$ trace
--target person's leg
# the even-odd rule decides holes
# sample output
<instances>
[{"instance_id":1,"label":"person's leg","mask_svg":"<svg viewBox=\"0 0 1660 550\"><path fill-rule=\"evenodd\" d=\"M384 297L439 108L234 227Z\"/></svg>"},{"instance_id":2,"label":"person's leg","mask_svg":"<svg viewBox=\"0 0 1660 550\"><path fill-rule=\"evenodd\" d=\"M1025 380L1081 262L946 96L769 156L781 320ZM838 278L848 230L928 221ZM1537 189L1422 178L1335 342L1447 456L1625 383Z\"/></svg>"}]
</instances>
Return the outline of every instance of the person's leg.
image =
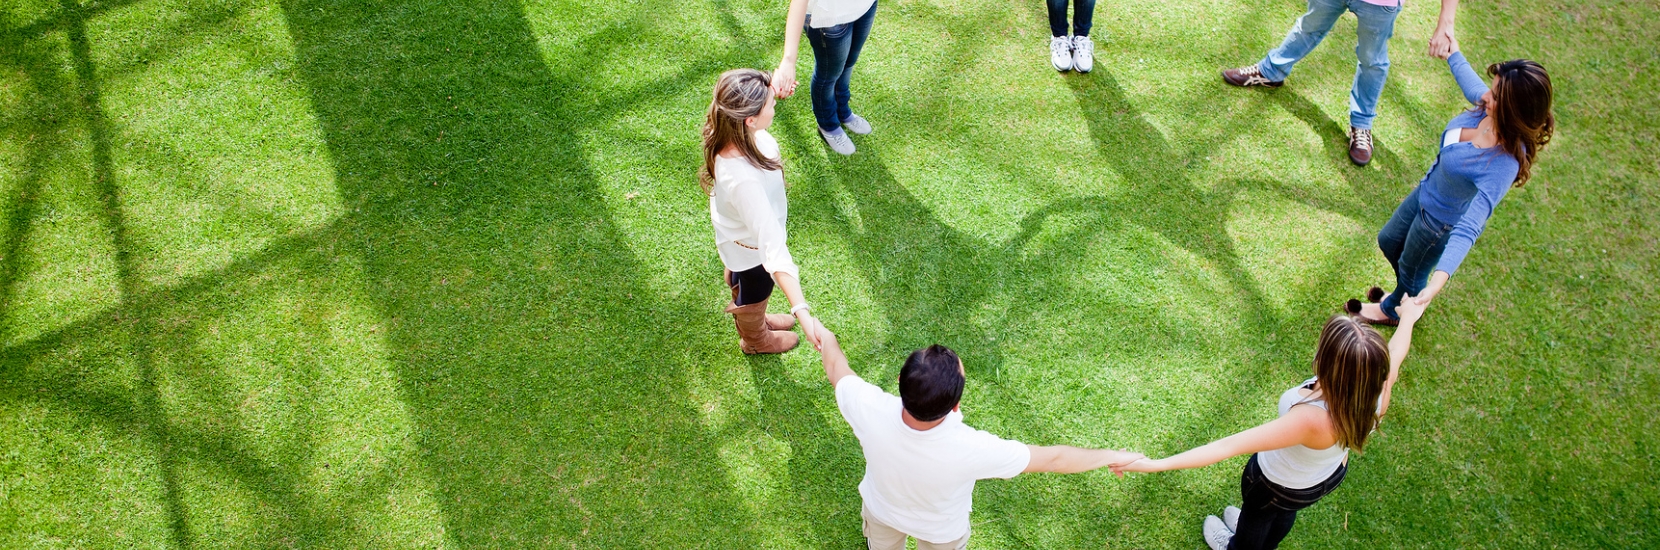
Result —
<instances>
[{"instance_id":1,"label":"person's leg","mask_svg":"<svg viewBox=\"0 0 1660 550\"><path fill-rule=\"evenodd\" d=\"M1266 57L1259 62L1257 66L1263 77L1276 82L1286 80L1295 63L1307 55L1321 42L1335 22L1345 10L1344 0L1308 0L1308 11L1296 21L1281 44L1269 52Z\"/></svg>"},{"instance_id":2,"label":"person's leg","mask_svg":"<svg viewBox=\"0 0 1660 550\"><path fill-rule=\"evenodd\" d=\"M863 521L863 533L867 540L869 550L905 550L907 536L903 533L872 518L868 510L862 507L861 514Z\"/></svg>"},{"instance_id":3,"label":"person's leg","mask_svg":"<svg viewBox=\"0 0 1660 550\"><path fill-rule=\"evenodd\" d=\"M837 115L836 87L843 76L851 43L853 23L821 28L807 28L806 34L814 55L815 65L810 81L810 93L816 122L821 130L834 131L840 128L840 119Z\"/></svg>"},{"instance_id":4,"label":"person's leg","mask_svg":"<svg viewBox=\"0 0 1660 550\"><path fill-rule=\"evenodd\" d=\"M1377 114L1377 104L1389 72L1388 41L1393 33L1393 27L1400 10L1399 6L1381 6L1358 0L1351 0L1351 8L1358 18L1356 54L1357 66L1354 82L1351 90L1350 117L1351 128L1370 129Z\"/></svg>"},{"instance_id":5,"label":"person's leg","mask_svg":"<svg viewBox=\"0 0 1660 550\"><path fill-rule=\"evenodd\" d=\"M1266 550L1271 550L1276 548L1290 532L1294 524L1297 512L1293 511L1279 511L1269 523L1261 541L1261 545L1257 547Z\"/></svg>"},{"instance_id":6,"label":"person's leg","mask_svg":"<svg viewBox=\"0 0 1660 550\"><path fill-rule=\"evenodd\" d=\"M742 306L768 301L774 289L775 284L773 279L763 266L759 266L738 272L729 272L728 283L733 289L733 300L735 305Z\"/></svg>"},{"instance_id":7,"label":"person's leg","mask_svg":"<svg viewBox=\"0 0 1660 550\"><path fill-rule=\"evenodd\" d=\"M1429 278L1445 249L1451 226L1437 222L1425 213L1420 212L1407 232L1396 266L1397 282L1395 289L1380 304L1381 309L1391 320L1400 318L1395 310L1399 303L1408 296L1416 296L1427 284Z\"/></svg>"},{"instance_id":8,"label":"person's leg","mask_svg":"<svg viewBox=\"0 0 1660 550\"><path fill-rule=\"evenodd\" d=\"M1074 0L1074 10L1073 33L1076 36L1089 36L1092 25L1093 12L1096 4L1096 0Z\"/></svg>"},{"instance_id":9,"label":"person's leg","mask_svg":"<svg viewBox=\"0 0 1660 550\"><path fill-rule=\"evenodd\" d=\"M1051 29L1052 37L1062 37L1067 35L1067 14L1068 0L1047 0L1047 10L1049 22Z\"/></svg>"},{"instance_id":10,"label":"person's leg","mask_svg":"<svg viewBox=\"0 0 1660 550\"><path fill-rule=\"evenodd\" d=\"M956 540L945 543L930 543L917 538L917 550L965 550L971 533L968 533Z\"/></svg>"},{"instance_id":11,"label":"person's leg","mask_svg":"<svg viewBox=\"0 0 1660 550\"><path fill-rule=\"evenodd\" d=\"M1246 465L1241 475L1241 511L1234 534L1228 547L1231 550L1259 548L1277 517L1279 510L1273 507L1273 492L1267 485L1268 481L1261 473L1257 463L1257 456L1253 455Z\"/></svg>"},{"instance_id":12,"label":"person's leg","mask_svg":"<svg viewBox=\"0 0 1660 550\"><path fill-rule=\"evenodd\" d=\"M850 107L850 80L855 65L872 28L879 2L873 3L867 12L858 19L851 23L849 42L843 69L835 86L836 112L838 125L854 115Z\"/></svg>"},{"instance_id":13,"label":"person's leg","mask_svg":"<svg viewBox=\"0 0 1660 550\"><path fill-rule=\"evenodd\" d=\"M1391 217L1379 231L1377 239L1380 250L1389 262L1393 271L1398 270L1398 262L1408 230L1420 209L1416 188L1397 206Z\"/></svg>"}]
</instances>

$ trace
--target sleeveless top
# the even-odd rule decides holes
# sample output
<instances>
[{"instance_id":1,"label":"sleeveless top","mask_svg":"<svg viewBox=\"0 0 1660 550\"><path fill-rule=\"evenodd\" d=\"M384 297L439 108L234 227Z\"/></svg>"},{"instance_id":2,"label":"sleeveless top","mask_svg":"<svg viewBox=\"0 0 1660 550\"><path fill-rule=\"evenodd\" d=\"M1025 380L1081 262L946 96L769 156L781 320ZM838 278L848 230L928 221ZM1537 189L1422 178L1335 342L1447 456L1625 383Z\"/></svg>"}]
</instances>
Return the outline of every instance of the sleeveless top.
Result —
<instances>
[{"instance_id":1,"label":"sleeveless top","mask_svg":"<svg viewBox=\"0 0 1660 550\"><path fill-rule=\"evenodd\" d=\"M1276 484L1291 489L1305 489L1319 484L1335 473L1347 457L1348 449L1338 442L1325 449L1314 449L1301 445L1297 445L1258 453L1258 465L1265 477ZM1322 399L1309 400L1297 390L1307 388L1311 390L1317 378L1311 378L1302 384L1283 393L1279 400L1278 409L1280 417L1286 415L1293 406L1300 403L1316 406L1326 411L1326 404Z\"/></svg>"}]
</instances>

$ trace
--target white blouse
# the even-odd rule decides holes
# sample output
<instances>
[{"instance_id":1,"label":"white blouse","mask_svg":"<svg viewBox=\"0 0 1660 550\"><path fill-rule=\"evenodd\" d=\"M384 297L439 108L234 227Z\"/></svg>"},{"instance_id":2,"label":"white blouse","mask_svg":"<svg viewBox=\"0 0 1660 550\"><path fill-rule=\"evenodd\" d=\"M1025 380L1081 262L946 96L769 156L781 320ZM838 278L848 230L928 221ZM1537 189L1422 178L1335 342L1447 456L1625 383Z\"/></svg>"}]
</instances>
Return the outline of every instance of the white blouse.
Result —
<instances>
[{"instance_id":1,"label":"white blouse","mask_svg":"<svg viewBox=\"0 0 1660 550\"><path fill-rule=\"evenodd\" d=\"M852 22L862 17L872 8L876 0L808 0L808 17L807 25L812 28L824 28Z\"/></svg>"},{"instance_id":2,"label":"white blouse","mask_svg":"<svg viewBox=\"0 0 1660 550\"><path fill-rule=\"evenodd\" d=\"M752 165L744 157L728 158L717 155L713 169L714 183L709 203L717 250L726 268L735 272L761 265L769 273L785 272L799 279L799 270L787 248L785 230L787 215L787 202L782 170L763 170ZM765 130L754 133L757 149L768 158L780 158L779 145Z\"/></svg>"}]
</instances>

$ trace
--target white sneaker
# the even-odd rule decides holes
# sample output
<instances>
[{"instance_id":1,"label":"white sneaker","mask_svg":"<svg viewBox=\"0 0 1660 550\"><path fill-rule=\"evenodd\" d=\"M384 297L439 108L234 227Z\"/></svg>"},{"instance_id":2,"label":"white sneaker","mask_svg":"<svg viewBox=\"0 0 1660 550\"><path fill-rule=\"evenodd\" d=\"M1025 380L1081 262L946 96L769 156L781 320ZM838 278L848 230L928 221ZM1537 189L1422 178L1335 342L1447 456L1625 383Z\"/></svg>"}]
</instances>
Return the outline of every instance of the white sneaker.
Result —
<instances>
[{"instance_id":1,"label":"white sneaker","mask_svg":"<svg viewBox=\"0 0 1660 550\"><path fill-rule=\"evenodd\" d=\"M1231 532L1237 532L1237 524L1241 513L1241 509L1233 506L1227 506L1222 517L1225 527Z\"/></svg>"},{"instance_id":2,"label":"white sneaker","mask_svg":"<svg viewBox=\"0 0 1660 550\"><path fill-rule=\"evenodd\" d=\"M1064 36L1057 36L1051 38L1051 58L1052 64L1057 71L1065 72L1072 68L1072 41Z\"/></svg>"},{"instance_id":3,"label":"white sneaker","mask_svg":"<svg viewBox=\"0 0 1660 550\"><path fill-rule=\"evenodd\" d=\"M842 126L846 131L861 135L866 135L872 133L872 128L869 122L857 114L853 114L850 118L842 121Z\"/></svg>"},{"instance_id":4,"label":"white sneaker","mask_svg":"<svg viewBox=\"0 0 1660 550\"><path fill-rule=\"evenodd\" d=\"M1203 527L1203 533L1204 539L1208 546L1213 550L1226 550L1234 533L1226 528L1222 520L1216 516L1211 515L1206 517Z\"/></svg>"},{"instance_id":5,"label":"white sneaker","mask_svg":"<svg viewBox=\"0 0 1660 550\"><path fill-rule=\"evenodd\" d=\"M1087 36L1074 36L1072 40L1072 67L1077 71L1081 73L1086 73L1091 71L1093 66L1093 41Z\"/></svg>"},{"instance_id":6,"label":"white sneaker","mask_svg":"<svg viewBox=\"0 0 1660 550\"><path fill-rule=\"evenodd\" d=\"M852 155L856 150L854 144L843 129L837 128L834 132L829 132L819 129L820 134L832 150L842 155Z\"/></svg>"}]
</instances>

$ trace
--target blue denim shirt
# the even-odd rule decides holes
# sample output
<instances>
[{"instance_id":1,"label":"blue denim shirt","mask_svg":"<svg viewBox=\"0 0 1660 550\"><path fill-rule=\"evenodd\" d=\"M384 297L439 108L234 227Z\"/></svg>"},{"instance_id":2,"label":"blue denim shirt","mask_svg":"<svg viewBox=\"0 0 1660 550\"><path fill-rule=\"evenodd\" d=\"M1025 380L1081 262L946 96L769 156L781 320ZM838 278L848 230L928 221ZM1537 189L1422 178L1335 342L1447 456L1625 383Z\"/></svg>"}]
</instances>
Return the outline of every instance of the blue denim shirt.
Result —
<instances>
[{"instance_id":1,"label":"blue denim shirt","mask_svg":"<svg viewBox=\"0 0 1660 550\"><path fill-rule=\"evenodd\" d=\"M1454 225L1461 221L1477 195L1485 189L1490 196L1502 197L1503 192L1493 193L1492 190L1508 188L1515 180L1519 170L1518 161L1498 147L1477 148L1470 142L1459 142L1441 147L1436 160L1416 190L1422 208L1433 220L1448 225ZM1454 53L1446 62L1467 100L1475 105L1489 88L1460 53ZM1477 127L1486 116L1484 111L1477 109L1465 111L1450 120L1443 131ZM1485 206L1488 216L1495 201Z\"/></svg>"}]
</instances>

